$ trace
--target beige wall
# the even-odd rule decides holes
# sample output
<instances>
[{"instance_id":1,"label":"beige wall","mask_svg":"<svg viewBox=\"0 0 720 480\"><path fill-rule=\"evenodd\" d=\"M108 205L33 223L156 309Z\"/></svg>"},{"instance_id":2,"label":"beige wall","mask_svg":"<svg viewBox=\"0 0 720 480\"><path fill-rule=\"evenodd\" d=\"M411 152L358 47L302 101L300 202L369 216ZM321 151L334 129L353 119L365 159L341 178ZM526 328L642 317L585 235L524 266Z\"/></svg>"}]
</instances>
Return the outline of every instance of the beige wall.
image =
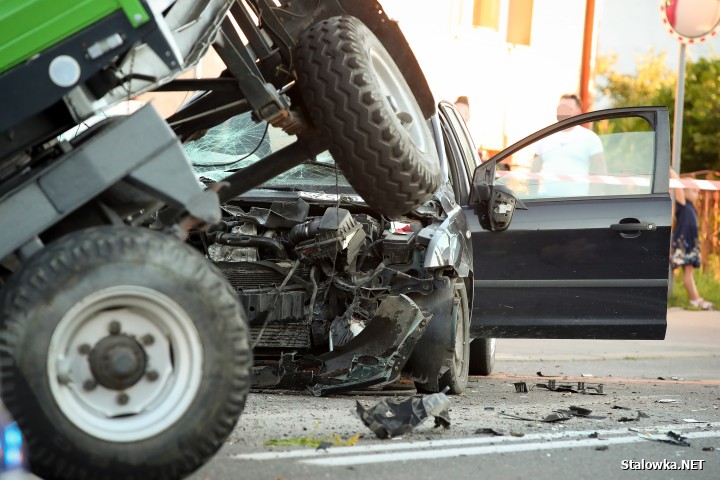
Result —
<instances>
[{"instance_id":1,"label":"beige wall","mask_svg":"<svg viewBox=\"0 0 720 480\"><path fill-rule=\"evenodd\" d=\"M415 53L437 99L453 100L460 95L467 95L471 103L470 127L477 144L489 149L499 149L555 121L555 108L560 94L578 91L581 60L585 2L580 0L534 0L531 46L512 46L505 42L504 32L472 27L473 0L380 0L388 15L397 20Z\"/></svg>"}]
</instances>

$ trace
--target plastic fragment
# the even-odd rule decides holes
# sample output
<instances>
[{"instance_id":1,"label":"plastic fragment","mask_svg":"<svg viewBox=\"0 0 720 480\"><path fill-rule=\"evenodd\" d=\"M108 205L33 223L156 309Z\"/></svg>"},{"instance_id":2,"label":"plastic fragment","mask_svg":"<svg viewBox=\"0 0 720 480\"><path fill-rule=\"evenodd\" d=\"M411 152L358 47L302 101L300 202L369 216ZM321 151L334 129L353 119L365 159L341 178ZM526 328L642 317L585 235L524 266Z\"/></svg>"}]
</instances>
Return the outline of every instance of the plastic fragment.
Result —
<instances>
[{"instance_id":1,"label":"plastic fragment","mask_svg":"<svg viewBox=\"0 0 720 480\"><path fill-rule=\"evenodd\" d=\"M450 427L450 421L448 409L450 405L450 399L445 395L445 391L422 397L412 397L399 400L390 398L383 399L371 407L366 408L357 400L356 405L356 413L363 423L375 433L381 439L391 438L411 432L415 427L431 416L435 418L435 427L441 426L446 429Z\"/></svg>"}]
</instances>

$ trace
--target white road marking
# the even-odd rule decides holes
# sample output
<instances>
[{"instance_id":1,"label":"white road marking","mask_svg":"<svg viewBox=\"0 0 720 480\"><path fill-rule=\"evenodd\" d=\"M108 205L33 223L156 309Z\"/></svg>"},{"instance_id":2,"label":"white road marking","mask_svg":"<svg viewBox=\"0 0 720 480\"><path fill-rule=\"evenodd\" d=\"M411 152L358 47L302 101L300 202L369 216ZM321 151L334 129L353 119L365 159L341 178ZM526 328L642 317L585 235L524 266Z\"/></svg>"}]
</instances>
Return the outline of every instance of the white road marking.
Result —
<instances>
[{"instance_id":1,"label":"white road marking","mask_svg":"<svg viewBox=\"0 0 720 480\"><path fill-rule=\"evenodd\" d=\"M336 456L347 454L356 455L366 453L411 450L418 450L414 454L422 453L428 449L434 449L504 443L517 443L530 444L528 442L585 437L571 441L576 444L580 440L585 440L588 435L597 432L601 438L622 435L626 436L620 438L634 438L636 436L628 437L629 428L603 430L598 429L579 431L568 431L552 433L529 434L522 437L500 436L480 437L412 442L395 442L389 441L379 444L345 447L333 447L326 450L304 449L297 449L286 451L274 451L232 455L231 458L241 460L276 460ZM671 424L671 425L637 426L643 431L665 431L698 430L698 424L690 425ZM703 424L713 428L720 428L720 422L710 422ZM606 444L607 440L599 444L597 439L591 439L595 445ZM687 436L706 432L691 432ZM707 432L719 436L720 432ZM372 458L378 458L376 453Z\"/></svg>"},{"instance_id":2,"label":"white road marking","mask_svg":"<svg viewBox=\"0 0 720 480\"><path fill-rule=\"evenodd\" d=\"M343 466L415 460L421 460L502 453L509 453L529 451L563 449L583 447L591 447L635 443L649 441L636 434L635 436L619 437L610 438L605 440L589 439L568 440L553 442L518 443L506 445L495 445L435 450L423 450L417 451L384 453L368 455L353 455L325 458L307 459L299 461L303 463L322 466ZM720 431L688 432L687 438L699 438L720 437Z\"/></svg>"}]
</instances>

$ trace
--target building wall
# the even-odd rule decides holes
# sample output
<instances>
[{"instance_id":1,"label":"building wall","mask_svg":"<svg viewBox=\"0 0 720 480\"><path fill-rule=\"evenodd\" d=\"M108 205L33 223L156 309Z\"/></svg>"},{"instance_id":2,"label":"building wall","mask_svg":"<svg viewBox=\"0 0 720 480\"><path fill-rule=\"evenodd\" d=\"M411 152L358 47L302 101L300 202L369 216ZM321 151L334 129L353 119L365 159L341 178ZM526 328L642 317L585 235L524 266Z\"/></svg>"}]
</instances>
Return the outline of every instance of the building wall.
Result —
<instances>
[{"instance_id":1,"label":"building wall","mask_svg":"<svg viewBox=\"0 0 720 480\"><path fill-rule=\"evenodd\" d=\"M578 91L582 49L585 2L578 0L534 0L533 5L531 38L529 46L508 44L505 37L504 22L500 21L499 31L486 28L477 28L472 25L474 0L380 0L388 15L398 22L415 53L437 99L453 100L460 95L468 95L471 105L470 129L478 145L490 150L498 150L555 121L555 108L560 94ZM502 14L507 15L509 0L500 0Z\"/></svg>"}]
</instances>

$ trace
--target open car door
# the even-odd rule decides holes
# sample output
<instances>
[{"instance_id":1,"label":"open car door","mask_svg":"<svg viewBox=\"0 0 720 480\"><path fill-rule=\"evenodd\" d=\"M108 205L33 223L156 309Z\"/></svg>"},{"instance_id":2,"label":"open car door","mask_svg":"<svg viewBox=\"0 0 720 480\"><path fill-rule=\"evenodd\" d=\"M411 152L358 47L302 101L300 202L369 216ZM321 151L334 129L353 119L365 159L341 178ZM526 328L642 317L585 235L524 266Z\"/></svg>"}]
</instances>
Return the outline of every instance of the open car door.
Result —
<instances>
[{"instance_id":1,"label":"open car door","mask_svg":"<svg viewBox=\"0 0 720 480\"><path fill-rule=\"evenodd\" d=\"M489 231L481 228L477 208L468 207L466 212L472 233L475 277L471 337L664 339L666 326L671 218L671 201L669 193L670 146L668 113L665 107L634 107L593 112L569 118L535 133L498 154L476 170L473 181L474 194L489 186L498 190L508 187L528 210L517 209L505 231ZM596 132L602 146L600 167L583 174L574 164L572 149L587 148L576 145L565 145L561 138L571 128L588 128ZM560 172L545 167L562 166ZM555 134L555 141L541 140Z\"/></svg>"}]
</instances>

